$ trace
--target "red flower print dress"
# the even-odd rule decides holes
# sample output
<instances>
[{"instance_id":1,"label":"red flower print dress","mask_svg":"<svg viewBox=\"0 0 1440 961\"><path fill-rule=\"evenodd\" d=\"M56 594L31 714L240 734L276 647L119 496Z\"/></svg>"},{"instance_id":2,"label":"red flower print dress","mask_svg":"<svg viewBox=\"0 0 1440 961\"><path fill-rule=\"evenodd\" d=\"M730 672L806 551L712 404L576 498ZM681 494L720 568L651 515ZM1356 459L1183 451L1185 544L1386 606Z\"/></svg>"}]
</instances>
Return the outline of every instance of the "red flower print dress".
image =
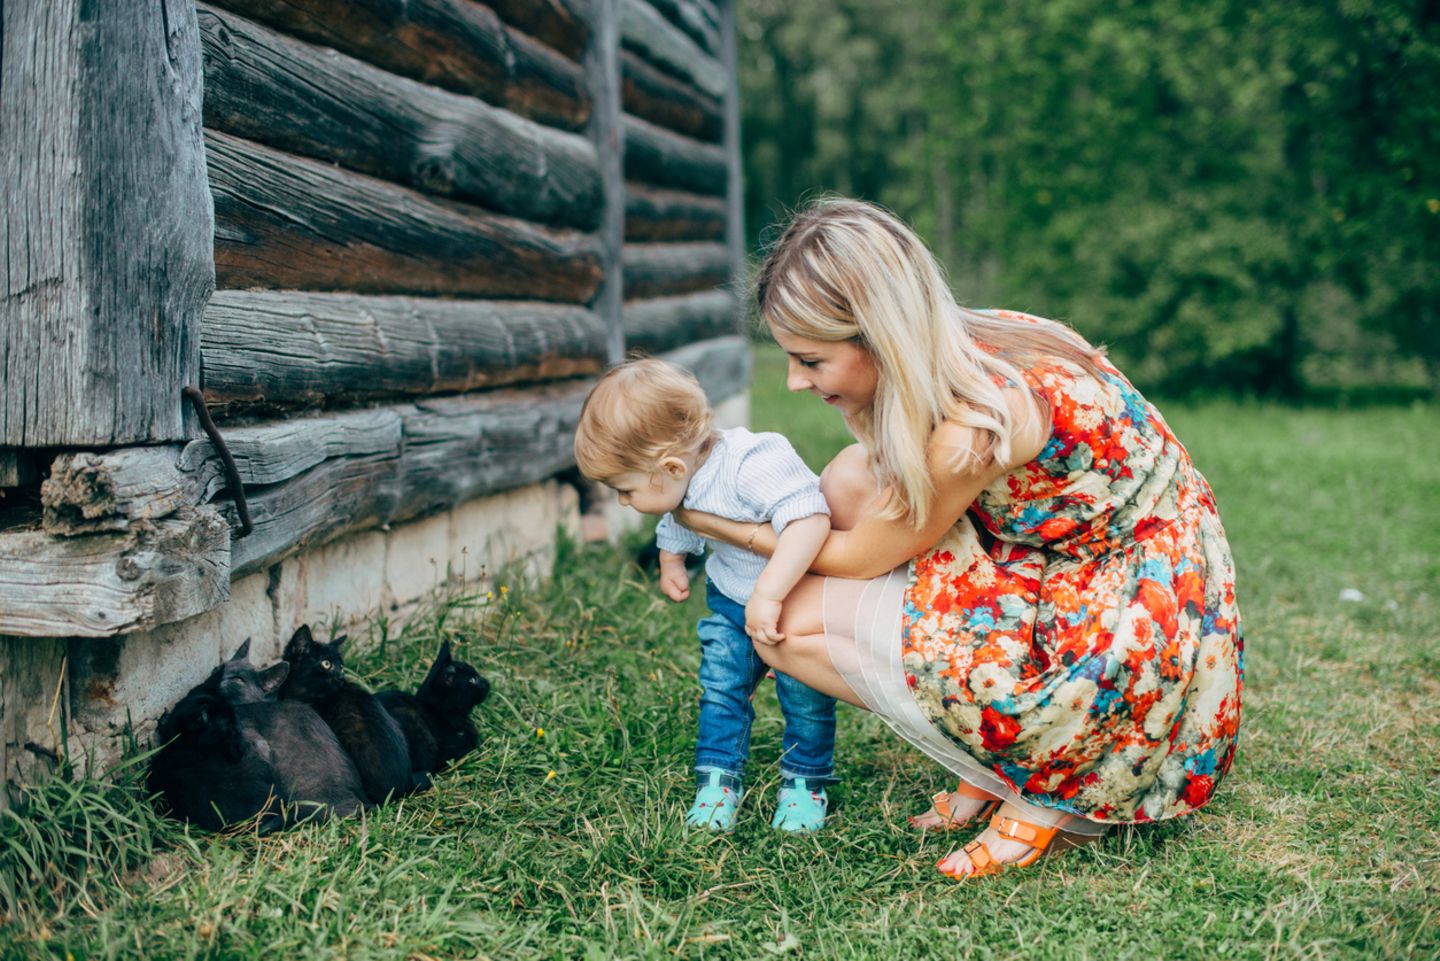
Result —
<instances>
[{"instance_id":1,"label":"red flower print dress","mask_svg":"<svg viewBox=\"0 0 1440 961\"><path fill-rule=\"evenodd\" d=\"M1231 556L1210 489L1158 412L1110 365L1100 381L1061 361L1026 372L1028 384L1048 401L1054 431L1039 457L996 480L933 550L875 582L827 579L825 609L831 659L863 700L903 735L971 783L1053 815L1064 812L1086 819L1065 825L1069 831L1176 817L1205 805L1233 761L1240 716L1243 654Z\"/></svg>"}]
</instances>

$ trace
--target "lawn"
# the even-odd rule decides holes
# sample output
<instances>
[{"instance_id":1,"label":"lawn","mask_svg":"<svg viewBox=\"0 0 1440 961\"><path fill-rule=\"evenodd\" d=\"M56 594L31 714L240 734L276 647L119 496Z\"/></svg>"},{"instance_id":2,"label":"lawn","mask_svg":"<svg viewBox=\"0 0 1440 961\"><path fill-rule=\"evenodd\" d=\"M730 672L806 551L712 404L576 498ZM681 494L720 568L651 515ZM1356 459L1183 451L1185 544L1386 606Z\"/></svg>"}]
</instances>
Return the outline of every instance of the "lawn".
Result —
<instances>
[{"instance_id":1,"label":"lawn","mask_svg":"<svg viewBox=\"0 0 1440 961\"><path fill-rule=\"evenodd\" d=\"M268 837L200 835L158 823L127 786L55 785L33 791L27 812L0 817L0 947L6 957L501 958L1342 958L1435 958L1440 949L1440 509L1440 413L1434 406L1310 409L1216 402L1162 408L1214 487L1235 550L1248 648L1244 729L1237 765L1210 808L1178 823L1114 832L1100 843L984 883L958 884L935 874L932 864L957 840L913 835L903 820L947 779L863 712L842 707L833 821L818 837L780 837L769 829L780 729L772 691L761 690L750 797L733 836L689 834L679 826L690 799L699 598L680 608L663 599L648 576L610 549L565 547L551 584L485 597L438 597L433 611L383 641L378 627L356 669L373 685L414 684L442 635L496 684L480 713L483 747L427 793L356 819ZM763 350L757 360L752 426L786 432L816 468L846 440L838 415L811 399L784 394L779 355Z\"/></svg>"}]
</instances>

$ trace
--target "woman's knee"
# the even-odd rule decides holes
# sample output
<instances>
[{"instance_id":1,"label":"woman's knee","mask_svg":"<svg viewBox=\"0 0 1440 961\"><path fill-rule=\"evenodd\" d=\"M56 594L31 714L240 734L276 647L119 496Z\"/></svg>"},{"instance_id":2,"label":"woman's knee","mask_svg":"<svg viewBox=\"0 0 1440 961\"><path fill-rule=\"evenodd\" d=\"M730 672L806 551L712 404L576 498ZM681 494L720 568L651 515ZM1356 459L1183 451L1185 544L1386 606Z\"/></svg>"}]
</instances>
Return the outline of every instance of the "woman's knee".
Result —
<instances>
[{"instance_id":1,"label":"woman's knee","mask_svg":"<svg viewBox=\"0 0 1440 961\"><path fill-rule=\"evenodd\" d=\"M831 511L832 528L843 530L852 528L863 515L863 509L876 497L878 492L874 478L869 469L868 456L863 445L853 444L842 450L822 471L820 482L821 490Z\"/></svg>"}]
</instances>

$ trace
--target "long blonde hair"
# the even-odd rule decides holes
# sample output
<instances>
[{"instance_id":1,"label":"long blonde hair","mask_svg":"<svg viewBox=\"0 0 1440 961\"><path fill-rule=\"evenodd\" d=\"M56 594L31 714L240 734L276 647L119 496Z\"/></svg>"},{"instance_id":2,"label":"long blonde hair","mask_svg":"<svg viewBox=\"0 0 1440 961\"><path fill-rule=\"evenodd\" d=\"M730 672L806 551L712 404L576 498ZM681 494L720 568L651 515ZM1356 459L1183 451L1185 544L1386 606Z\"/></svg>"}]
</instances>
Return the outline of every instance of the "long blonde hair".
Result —
<instances>
[{"instance_id":1,"label":"long blonde hair","mask_svg":"<svg viewBox=\"0 0 1440 961\"><path fill-rule=\"evenodd\" d=\"M939 264L920 238L893 214L872 203L845 199L823 199L798 212L765 257L754 283L760 319L775 330L822 342L855 342L869 354L879 374L872 407L847 417L847 425L869 454L871 470L882 488L892 492L883 516L905 518L916 528L923 527L935 495L927 465L927 448L934 429L947 420L982 431L982 448L957 453L956 468L969 456L981 463L1011 460L1013 439L1030 417L1040 416L1042 402L1028 391L1025 417L1017 417L1006 402L1003 385L1026 386L1019 368L1050 357L1070 362L1097 376L1102 352L1066 326L1050 321L986 314L962 308L955 301Z\"/></svg>"}]
</instances>

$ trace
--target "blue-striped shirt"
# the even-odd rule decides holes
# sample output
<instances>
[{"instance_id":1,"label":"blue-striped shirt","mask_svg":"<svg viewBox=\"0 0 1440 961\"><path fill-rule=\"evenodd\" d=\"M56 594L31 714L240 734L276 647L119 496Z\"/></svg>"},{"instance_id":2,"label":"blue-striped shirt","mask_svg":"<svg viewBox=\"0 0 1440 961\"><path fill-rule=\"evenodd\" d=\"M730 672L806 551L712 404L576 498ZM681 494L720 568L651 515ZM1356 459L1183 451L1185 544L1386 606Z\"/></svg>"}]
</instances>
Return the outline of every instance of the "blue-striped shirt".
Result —
<instances>
[{"instance_id":1,"label":"blue-striped shirt","mask_svg":"<svg viewBox=\"0 0 1440 961\"><path fill-rule=\"evenodd\" d=\"M707 459L696 471L687 488L682 506L737 521L753 523L770 522L778 536L790 522L813 515L830 513L819 487L819 480L782 435L775 433L754 433L739 427L721 431ZM709 540L678 524L669 513L663 516L656 530L657 546L672 553L703 553L708 543L712 550L705 572L723 594L740 604L747 602L768 560L744 548Z\"/></svg>"}]
</instances>

